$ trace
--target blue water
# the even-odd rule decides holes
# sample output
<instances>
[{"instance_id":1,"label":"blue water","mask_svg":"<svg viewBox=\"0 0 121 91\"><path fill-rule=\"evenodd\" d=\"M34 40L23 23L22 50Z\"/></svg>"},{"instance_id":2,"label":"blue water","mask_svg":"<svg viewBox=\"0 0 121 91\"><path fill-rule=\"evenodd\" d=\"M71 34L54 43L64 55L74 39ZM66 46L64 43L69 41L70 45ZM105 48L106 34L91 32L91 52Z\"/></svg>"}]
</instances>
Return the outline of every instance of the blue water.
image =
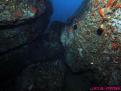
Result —
<instances>
[{"instance_id":1,"label":"blue water","mask_svg":"<svg viewBox=\"0 0 121 91\"><path fill-rule=\"evenodd\" d=\"M52 3L54 11L52 17L51 16L51 21L55 21L58 20L56 21L66 22L67 19L74 14L74 12L78 9L81 4L83 0L50 0Z\"/></svg>"}]
</instances>

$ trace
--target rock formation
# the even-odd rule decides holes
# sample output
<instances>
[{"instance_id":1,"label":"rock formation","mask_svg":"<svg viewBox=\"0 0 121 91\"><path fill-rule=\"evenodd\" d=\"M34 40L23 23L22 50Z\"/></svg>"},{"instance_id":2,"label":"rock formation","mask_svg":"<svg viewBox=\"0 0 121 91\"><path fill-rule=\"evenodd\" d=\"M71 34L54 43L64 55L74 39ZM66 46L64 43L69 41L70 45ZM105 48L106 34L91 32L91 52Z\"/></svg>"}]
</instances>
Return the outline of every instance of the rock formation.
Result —
<instances>
[{"instance_id":1,"label":"rock formation","mask_svg":"<svg viewBox=\"0 0 121 91\"><path fill-rule=\"evenodd\" d=\"M1 72L0 81L0 90L3 91L9 90L10 91L8 86L10 86L10 88L12 88L12 91L14 91L13 89L11 85L13 84L14 86L14 81L21 71L28 65L36 61L37 60L41 59L41 56L39 55L42 51L43 49L41 45L42 34L43 34L49 22L50 16L52 13L52 8L51 3L47 0L1 0L0 3L0 9L2 9L0 13L0 56L0 74ZM3 11L3 6L6 9L4 10ZM14 14L16 16L14 16L10 14ZM6 12L6 16L5 14Z\"/></svg>"},{"instance_id":2,"label":"rock formation","mask_svg":"<svg viewBox=\"0 0 121 91\"><path fill-rule=\"evenodd\" d=\"M70 23L69 22L63 30L63 33L61 37L61 41L65 47L66 49L66 63L74 73L82 72L90 70L92 73L94 78L92 82L91 80L91 84L94 84L98 86L101 85L107 86L108 85L120 85L121 83L121 78L120 80L121 74L121 66L120 68L121 62L121 38L120 29L121 31L120 24L120 20L121 18L119 14L120 14L120 8L117 7L121 2L120 0L116 0L116 2L106 2L105 4L100 0L90 0L86 1L86 0L83 2L87 5L81 9L79 9L77 13L73 18ZM110 0L106 0L108 1Z\"/></svg>"}]
</instances>

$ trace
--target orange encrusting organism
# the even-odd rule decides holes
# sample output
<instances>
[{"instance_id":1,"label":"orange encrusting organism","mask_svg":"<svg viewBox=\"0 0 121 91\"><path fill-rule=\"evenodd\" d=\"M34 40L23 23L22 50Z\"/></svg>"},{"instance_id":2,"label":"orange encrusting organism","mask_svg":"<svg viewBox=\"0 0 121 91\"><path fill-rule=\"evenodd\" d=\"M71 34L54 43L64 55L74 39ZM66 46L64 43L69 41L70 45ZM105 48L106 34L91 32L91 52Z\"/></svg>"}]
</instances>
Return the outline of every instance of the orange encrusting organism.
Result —
<instances>
[{"instance_id":1,"label":"orange encrusting organism","mask_svg":"<svg viewBox=\"0 0 121 91\"><path fill-rule=\"evenodd\" d=\"M112 3L116 0L109 0L106 6L106 7L110 7L114 4Z\"/></svg>"},{"instance_id":2,"label":"orange encrusting organism","mask_svg":"<svg viewBox=\"0 0 121 91\"><path fill-rule=\"evenodd\" d=\"M105 16L104 11L104 9L102 8L100 8L99 11L100 16L103 17Z\"/></svg>"},{"instance_id":3,"label":"orange encrusting organism","mask_svg":"<svg viewBox=\"0 0 121 91\"><path fill-rule=\"evenodd\" d=\"M113 6L115 0L108 0L107 4L105 0L102 0L103 5L104 3L104 8L99 8L98 12L101 17L104 18L105 16L105 10L107 10L111 8L111 7L114 8L121 8L121 4L118 4Z\"/></svg>"},{"instance_id":4,"label":"orange encrusting organism","mask_svg":"<svg viewBox=\"0 0 121 91\"><path fill-rule=\"evenodd\" d=\"M106 6L106 8L108 8L112 7L113 3L116 1L114 0L109 0L107 4L105 1L106 0L102 0L103 4L107 5ZM121 8L121 4L116 4L118 5L113 6L115 8Z\"/></svg>"},{"instance_id":5,"label":"orange encrusting organism","mask_svg":"<svg viewBox=\"0 0 121 91\"><path fill-rule=\"evenodd\" d=\"M115 0L110 0L107 2L104 0L102 0L102 2L105 6L106 4L106 7L111 7L113 3Z\"/></svg>"},{"instance_id":6,"label":"orange encrusting organism","mask_svg":"<svg viewBox=\"0 0 121 91\"><path fill-rule=\"evenodd\" d=\"M115 8L121 8L121 4L116 4L118 5L112 6Z\"/></svg>"}]
</instances>

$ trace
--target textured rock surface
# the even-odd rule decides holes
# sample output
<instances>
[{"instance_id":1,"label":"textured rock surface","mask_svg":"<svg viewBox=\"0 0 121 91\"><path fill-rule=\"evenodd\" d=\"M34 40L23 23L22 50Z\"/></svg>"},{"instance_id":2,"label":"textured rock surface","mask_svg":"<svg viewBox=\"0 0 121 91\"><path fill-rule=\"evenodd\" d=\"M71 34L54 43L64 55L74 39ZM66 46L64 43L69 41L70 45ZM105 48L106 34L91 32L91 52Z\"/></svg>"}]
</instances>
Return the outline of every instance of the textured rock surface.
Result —
<instances>
[{"instance_id":1,"label":"textured rock surface","mask_svg":"<svg viewBox=\"0 0 121 91\"><path fill-rule=\"evenodd\" d=\"M98 9L99 8L102 6L103 8L103 4L100 1L98 7L96 7L94 6L98 0L88 0L90 1L85 1L86 3L85 7L83 9L79 9L77 13L71 21L66 26L63 30L64 30L62 35L61 37L61 41L65 47L66 49L66 63L70 68L73 72L79 72L89 70L89 69L94 71L94 75L95 79L94 78L93 82L97 82L96 86L97 85L120 85L121 81L120 83L121 68L120 66L121 64L121 35L119 31L121 30L120 25L120 15L116 15L118 14L117 12L121 10L117 8L117 9L112 10L113 15L109 14L110 15L106 14L106 17L109 17L109 20L105 21L105 19L103 23L101 21L102 19L99 14ZM101 36L97 34L97 31L102 24L104 27L104 31ZM116 17L116 21L114 23L114 20ZM120 0L117 1L120 3ZM117 25L115 26L112 25ZM76 24L76 28L75 26Z\"/></svg>"},{"instance_id":2,"label":"textured rock surface","mask_svg":"<svg viewBox=\"0 0 121 91\"><path fill-rule=\"evenodd\" d=\"M9 89L8 85L14 91L14 90L11 85L12 85L11 83L12 81L14 86L14 81L17 75L29 64L30 64L37 61L35 60L39 60L42 59L42 56L39 55L42 54L43 48L41 44L42 44L41 38L42 40L42 35L47 27L49 22L50 16L52 14L52 10L51 3L46 0L44 3L44 4L46 8L44 11L44 13L39 15L39 17L37 17L31 20L31 18L29 23L25 23L15 26L17 25L10 26L12 25L6 26L1 26L0 29L0 74L1 72L0 81L1 85L0 86L0 90L2 91L6 90L8 91Z\"/></svg>"},{"instance_id":3,"label":"textured rock surface","mask_svg":"<svg viewBox=\"0 0 121 91\"><path fill-rule=\"evenodd\" d=\"M27 21L26 18L22 25L21 24L16 26L12 25L14 26L7 24L5 25L7 26L1 26L0 29L0 54L7 51L14 49L16 47L18 47L25 44L26 43L33 41L34 39L44 31L45 26L47 26L48 20L52 10L51 11L52 7L51 8L49 4L48 5L48 1L46 1L42 3L43 2L38 2L38 4L37 3L37 1L31 2L33 1L29 2L22 1L21 3L25 4L29 4L29 3L37 5L44 5L43 7L47 7L43 10L43 14L42 12L36 12L38 13L38 17L35 16L34 15L32 20L29 16L27 19L29 20L26 24L25 22ZM6 5L7 7L11 7L12 6ZM41 9L42 7L38 7L38 9ZM12 20L11 21L9 20L8 22L11 22ZM17 2L17 1L15 0L16 1L15 6ZM24 17L23 15L23 17L21 16L23 19ZM0 13L3 14L3 12ZM21 7L23 10L22 6ZM7 15L6 18L7 20ZM40 26L37 25L39 24ZM8 11L10 11L9 9ZM17 24L16 22L15 24ZM12 4L12 1L11 2Z\"/></svg>"},{"instance_id":4,"label":"textured rock surface","mask_svg":"<svg viewBox=\"0 0 121 91\"><path fill-rule=\"evenodd\" d=\"M33 23L33 21L28 24L23 24L18 26L14 26L7 28L1 29L0 37L0 68L1 76L0 80L1 84L0 87L0 91L7 91L11 90L14 91L13 87L9 84L15 84L15 78L19 75L16 85L16 89L22 91L80 91L88 91L92 85L99 85L103 86L112 85L120 85L121 81L120 76L121 78L121 56L120 58L121 52L121 48L120 43L121 45L120 30L120 8L113 11L114 14L109 21L101 22L101 18L97 10L96 12L97 7L94 7L96 0L85 0L83 6L79 8L75 16L70 19L65 26L63 23L55 22L45 31L46 25L48 22L49 16L51 12L47 12L51 8L47 3L47 11L35 20ZM100 35L97 34L97 31L102 24L104 25L105 31ZM115 31L111 32L109 26L111 22L111 24ZM99 3L99 6L102 6L102 3ZM22 72L21 76L18 74ZM118 47L116 46L118 42Z\"/></svg>"},{"instance_id":5,"label":"textured rock surface","mask_svg":"<svg viewBox=\"0 0 121 91\"><path fill-rule=\"evenodd\" d=\"M34 18L40 15L45 12L46 7L45 5L45 1L43 0L1 0L0 3L0 18L1 16L0 21L0 26L5 25L16 25L26 21L27 20L31 19L29 18Z\"/></svg>"},{"instance_id":6,"label":"textured rock surface","mask_svg":"<svg viewBox=\"0 0 121 91\"><path fill-rule=\"evenodd\" d=\"M17 91L63 91L64 80L64 76L65 72L64 66L61 60L56 60L52 62L46 62L35 64L30 66L26 69L24 71L20 77L18 78Z\"/></svg>"}]
</instances>

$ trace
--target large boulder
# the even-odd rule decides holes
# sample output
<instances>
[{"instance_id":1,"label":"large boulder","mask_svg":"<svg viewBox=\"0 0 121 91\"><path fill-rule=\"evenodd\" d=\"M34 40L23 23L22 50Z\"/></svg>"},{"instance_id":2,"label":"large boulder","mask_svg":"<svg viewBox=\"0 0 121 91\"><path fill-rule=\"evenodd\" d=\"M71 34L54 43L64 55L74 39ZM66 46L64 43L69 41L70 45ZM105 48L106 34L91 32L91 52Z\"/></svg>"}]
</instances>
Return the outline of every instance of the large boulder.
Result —
<instances>
[{"instance_id":1,"label":"large boulder","mask_svg":"<svg viewBox=\"0 0 121 91\"><path fill-rule=\"evenodd\" d=\"M90 70L92 70L92 74L94 71L94 78L93 82L97 82L96 86L97 85L120 85L121 83L121 66L120 68L121 62L121 36L120 29L121 31L120 22L120 18L121 20L120 13L120 8L119 8L115 5L117 5L121 2L120 0L116 0L116 2L111 5L110 8L105 7L104 3L99 0L84 0L85 5L83 8L79 8L75 16L66 24L65 28L63 28L63 32L61 36L61 41L65 47L66 49L66 63L71 70L72 72L76 73L85 71ZM104 17L102 17L102 14L104 13ZM101 11L102 10L106 10L105 12Z\"/></svg>"},{"instance_id":2,"label":"large boulder","mask_svg":"<svg viewBox=\"0 0 121 91\"><path fill-rule=\"evenodd\" d=\"M41 57L40 55L43 50L42 46L41 45L42 41L41 41L43 33L48 25L52 12L52 8L51 3L47 0L21 0L23 1L17 0L10 0L12 1L5 0L7 1L4 0L0 1L5 8L5 11L0 12L0 16L3 18L0 18L0 74L1 72L0 81L0 89L1 91L9 88L7 86L13 87L12 86L11 81L11 79L14 84L14 81L13 81L15 78L27 65L32 63L36 61L37 60L41 59ZM20 10L22 14L21 14L22 16L17 17L9 14L14 14L15 11L18 10L19 9ZM2 16L5 12L9 12L4 17ZM27 13L22 11L27 11L32 14L32 16ZM12 7L16 7L16 10L15 9L14 11ZM10 12L14 12L12 13ZM26 7L28 8L25 8ZM25 16L26 15L28 16ZM12 89L13 91L13 88Z\"/></svg>"},{"instance_id":3,"label":"large boulder","mask_svg":"<svg viewBox=\"0 0 121 91\"><path fill-rule=\"evenodd\" d=\"M24 44L30 42L36 38L39 34L44 31L45 27L48 25L48 21L50 16L52 12L52 7L51 7L49 2L47 1L43 1L43 2L38 0L24 1L10 0L12 1L0 1L1 4L2 2L2 5L5 5L5 10L3 11L1 11L1 16L0 21L5 23L1 24L0 25L0 54L1 54L10 50L14 49L14 48ZM15 17L14 15L10 15L10 14L14 14L13 12L17 12L19 8L20 10L21 16L17 17L15 13ZM7 13L5 17L4 14L6 12L8 12L8 15ZM32 16L27 12L33 13ZM13 7L17 7L15 9L11 8ZM35 11L35 12L32 11L36 10ZM7 6L6 4L7 2ZM17 22L16 20L17 18ZM38 25L39 23L39 27ZM16 22L13 22L14 21ZM14 23L11 23L12 22Z\"/></svg>"}]
</instances>

